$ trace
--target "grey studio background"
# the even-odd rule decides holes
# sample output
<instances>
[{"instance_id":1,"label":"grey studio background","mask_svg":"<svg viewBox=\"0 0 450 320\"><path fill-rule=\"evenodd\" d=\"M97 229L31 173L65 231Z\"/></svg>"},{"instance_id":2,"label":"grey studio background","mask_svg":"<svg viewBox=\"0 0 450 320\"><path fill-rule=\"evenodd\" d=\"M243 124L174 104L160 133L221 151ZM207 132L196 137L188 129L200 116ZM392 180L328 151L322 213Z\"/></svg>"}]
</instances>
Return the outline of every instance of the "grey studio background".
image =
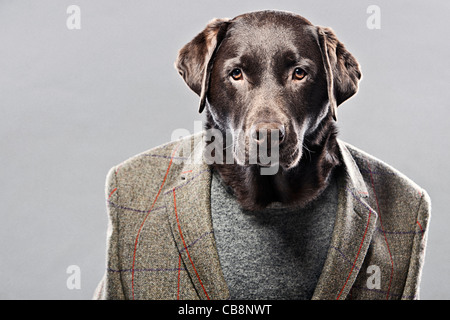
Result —
<instances>
[{"instance_id":1,"label":"grey studio background","mask_svg":"<svg viewBox=\"0 0 450 320\"><path fill-rule=\"evenodd\" d=\"M173 1L49 0L34 1L0 0L0 175L1 179L0 266L0 299L90 299L105 269L105 245L107 221L105 205L104 182L109 168L136 154L168 141L176 128L185 128L194 133L194 121L203 119L197 112L198 98L183 82L173 67L177 51L197 34L212 17L233 17L244 12L265 9L287 10L301 14L317 25L330 26L360 62L364 76L358 95L339 108L339 125L342 139L385 161L400 170L428 191L433 203L428 247L421 288L421 299L450 299L450 253L448 239L450 217L447 208L450 175L447 165L450 154L449 133L450 70L448 60L450 53L448 42L450 3L445 1L268 1ZM66 24L69 15L66 11L71 4L80 7L81 29L69 29ZM367 25L369 5L380 6L381 29L370 29ZM80 269L79 287L67 287L67 280L72 274L70 265Z\"/></svg>"}]
</instances>

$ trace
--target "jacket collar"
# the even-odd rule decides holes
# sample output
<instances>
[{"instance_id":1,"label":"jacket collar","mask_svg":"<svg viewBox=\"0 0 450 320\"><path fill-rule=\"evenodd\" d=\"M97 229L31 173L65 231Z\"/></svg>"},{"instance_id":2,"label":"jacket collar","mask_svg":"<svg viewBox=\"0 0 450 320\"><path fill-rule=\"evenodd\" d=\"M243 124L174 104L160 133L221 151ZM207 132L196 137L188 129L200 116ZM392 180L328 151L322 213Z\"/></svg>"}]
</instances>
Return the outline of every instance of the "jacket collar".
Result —
<instances>
[{"instance_id":1,"label":"jacket collar","mask_svg":"<svg viewBox=\"0 0 450 320\"><path fill-rule=\"evenodd\" d=\"M339 186L338 205L332 238L325 263L320 277L314 293L312 299L317 300L345 300L361 268L371 241L371 238L376 226L377 214L370 206L367 202L369 195L362 175L353 157L344 142L338 140L340 154L343 164L343 173L338 180Z\"/></svg>"},{"instance_id":2,"label":"jacket collar","mask_svg":"<svg viewBox=\"0 0 450 320\"><path fill-rule=\"evenodd\" d=\"M345 178L348 183L347 186L349 189L356 193L363 198L368 198L369 194L365 183L362 175L357 164L356 164L355 160L347 147L347 144L339 139L337 139L339 151L345 172L346 176Z\"/></svg>"},{"instance_id":3,"label":"jacket collar","mask_svg":"<svg viewBox=\"0 0 450 320\"><path fill-rule=\"evenodd\" d=\"M229 299L229 291L222 272L214 236L211 212L211 172L209 167L203 160L203 134L196 134L191 139L184 140L176 146L185 150L192 150L183 163L170 177L163 192L165 196L166 209L173 236L184 264L196 289L200 299ZM340 154L344 169L339 182L339 202L332 238L324 266L312 299L336 299L341 300L346 298L360 270L370 243L372 234L375 229L377 214L366 201L369 196L363 177L345 142L338 140Z\"/></svg>"},{"instance_id":4,"label":"jacket collar","mask_svg":"<svg viewBox=\"0 0 450 320\"><path fill-rule=\"evenodd\" d=\"M179 168L174 170L163 192L169 224L180 255L200 299L221 300L229 298L229 290L223 275L214 238L210 201L211 191L211 171L209 167L203 160L203 141L202 134L196 134L189 140L183 140L174 147L178 148L177 159L182 159L183 163ZM182 154L192 151L186 155Z\"/></svg>"}]
</instances>

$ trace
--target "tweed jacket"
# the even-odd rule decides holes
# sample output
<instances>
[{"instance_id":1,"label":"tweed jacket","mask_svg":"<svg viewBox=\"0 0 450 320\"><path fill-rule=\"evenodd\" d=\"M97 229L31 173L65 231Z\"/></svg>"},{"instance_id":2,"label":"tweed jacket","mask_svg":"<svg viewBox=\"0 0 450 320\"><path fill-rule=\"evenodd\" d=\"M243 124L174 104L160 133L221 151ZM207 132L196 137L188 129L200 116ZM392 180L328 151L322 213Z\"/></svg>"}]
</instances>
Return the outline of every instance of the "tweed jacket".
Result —
<instances>
[{"instance_id":1,"label":"tweed jacket","mask_svg":"<svg viewBox=\"0 0 450 320\"><path fill-rule=\"evenodd\" d=\"M229 291L222 272L215 243L210 204L211 170L202 159L202 132L144 152L112 168L107 176L106 191L108 218L106 265L105 273L94 294L94 299L229 299ZM321 300L368 299L418 299L420 278L424 260L431 204L428 194L408 178L388 165L364 152L338 139L342 164L338 181L339 186L338 205L332 237L325 263L312 298Z\"/></svg>"}]
</instances>

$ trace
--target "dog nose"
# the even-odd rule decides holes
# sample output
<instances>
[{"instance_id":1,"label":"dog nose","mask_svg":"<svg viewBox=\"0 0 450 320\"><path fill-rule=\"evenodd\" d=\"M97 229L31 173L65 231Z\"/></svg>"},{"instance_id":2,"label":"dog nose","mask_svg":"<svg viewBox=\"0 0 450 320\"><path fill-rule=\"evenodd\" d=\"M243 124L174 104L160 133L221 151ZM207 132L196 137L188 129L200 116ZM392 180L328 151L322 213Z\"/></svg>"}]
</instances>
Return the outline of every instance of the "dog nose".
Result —
<instances>
[{"instance_id":1,"label":"dog nose","mask_svg":"<svg viewBox=\"0 0 450 320\"><path fill-rule=\"evenodd\" d=\"M278 132L278 141L281 145L285 138L285 129L283 125L279 123L267 122L263 122L255 125L252 128L251 136L253 140L259 144L261 144L267 141L272 141L272 134Z\"/></svg>"}]
</instances>

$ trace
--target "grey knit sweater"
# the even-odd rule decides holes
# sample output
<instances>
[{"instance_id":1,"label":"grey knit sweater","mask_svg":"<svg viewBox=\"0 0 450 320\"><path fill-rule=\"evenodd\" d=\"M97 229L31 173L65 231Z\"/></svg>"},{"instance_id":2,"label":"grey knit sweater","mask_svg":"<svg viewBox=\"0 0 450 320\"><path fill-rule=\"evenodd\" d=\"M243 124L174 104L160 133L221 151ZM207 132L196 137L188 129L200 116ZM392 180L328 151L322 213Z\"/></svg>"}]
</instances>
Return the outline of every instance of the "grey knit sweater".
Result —
<instances>
[{"instance_id":1,"label":"grey knit sweater","mask_svg":"<svg viewBox=\"0 0 450 320\"><path fill-rule=\"evenodd\" d=\"M223 183L218 174L214 173L212 178L211 191L211 207L214 229L214 233L220 261L224 276L229 288L231 299L311 299L326 258L332 234L337 206L337 185L334 179L321 196L305 208L289 207L284 207L279 204L275 204L259 212L249 212L242 209L233 195Z\"/></svg>"}]
</instances>

